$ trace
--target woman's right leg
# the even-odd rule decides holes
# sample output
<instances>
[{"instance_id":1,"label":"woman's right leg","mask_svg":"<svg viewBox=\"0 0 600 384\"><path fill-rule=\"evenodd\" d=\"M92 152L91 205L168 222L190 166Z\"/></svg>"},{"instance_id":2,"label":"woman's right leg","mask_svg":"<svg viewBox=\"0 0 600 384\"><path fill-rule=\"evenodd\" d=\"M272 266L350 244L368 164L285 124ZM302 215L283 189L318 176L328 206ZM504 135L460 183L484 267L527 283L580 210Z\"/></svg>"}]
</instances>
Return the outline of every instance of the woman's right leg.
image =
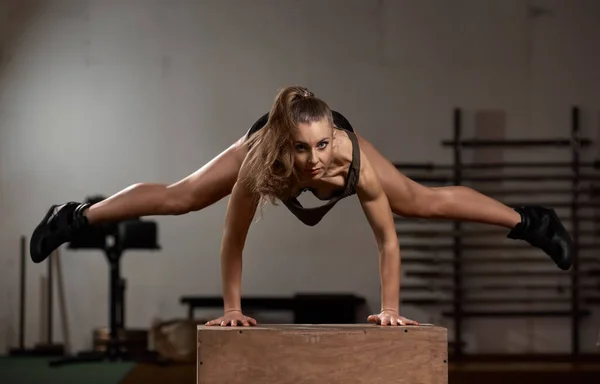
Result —
<instances>
[{"instance_id":1,"label":"woman's right leg","mask_svg":"<svg viewBox=\"0 0 600 384\"><path fill-rule=\"evenodd\" d=\"M239 170L247 152L243 137L194 173L174 184L137 183L89 207L81 203L73 202L52 206L32 234L30 241L30 257L36 263L43 261L59 246L72 240L86 226L109 222L120 221L144 216L163 215L179 215L202 209L229 195L237 179Z\"/></svg>"},{"instance_id":2,"label":"woman's right leg","mask_svg":"<svg viewBox=\"0 0 600 384\"><path fill-rule=\"evenodd\" d=\"M244 137L235 143L198 170L180 181L170 185L151 183L141 183L135 184L96 204L87 209L84 214L87 218L89 225L113 221L119 221L143 216L166 215L181 215L194 211L198 211L216 202L229 195L237 179L238 173L247 151L244 141Z\"/></svg>"}]
</instances>

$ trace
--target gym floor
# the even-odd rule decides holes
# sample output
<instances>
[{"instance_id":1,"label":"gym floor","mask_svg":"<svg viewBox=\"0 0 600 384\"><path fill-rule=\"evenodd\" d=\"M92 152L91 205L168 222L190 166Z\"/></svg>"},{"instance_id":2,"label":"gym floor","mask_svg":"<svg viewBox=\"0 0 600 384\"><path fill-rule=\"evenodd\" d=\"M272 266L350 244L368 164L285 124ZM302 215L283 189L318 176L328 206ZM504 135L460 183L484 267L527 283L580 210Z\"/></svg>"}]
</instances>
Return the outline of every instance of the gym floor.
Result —
<instances>
[{"instance_id":1,"label":"gym floor","mask_svg":"<svg viewBox=\"0 0 600 384\"><path fill-rule=\"evenodd\" d=\"M0 384L65 383L69 381L84 382L90 384L142 384L163 383L191 384L195 383L195 364L179 364L163 366L125 362L109 363L91 363L54 367L49 367L50 358L22 357L0 357ZM575 364L569 363L514 363L500 362L502 363L468 363L459 365L450 363L449 368L449 384L479 384L483 382L491 384L512 382L516 383L539 384L569 383L578 384L597 383L600 376L600 362Z\"/></svg>"},{"instance_id":2,"label":"gym floor","mask_svg":"<svg viewBox=\"0 0 600 384\"><path fill-rule=\"evenodd\" d=\"M5 384L64 383L71 381L80 383L97 384L173 383L195 383L195 365L185 364L177 364L161 367L148 364L139 364L128 362L81 363L50 368L49 363L54 358L40 357L0 357L0 383Z\"/></svg>"}]
</instances>

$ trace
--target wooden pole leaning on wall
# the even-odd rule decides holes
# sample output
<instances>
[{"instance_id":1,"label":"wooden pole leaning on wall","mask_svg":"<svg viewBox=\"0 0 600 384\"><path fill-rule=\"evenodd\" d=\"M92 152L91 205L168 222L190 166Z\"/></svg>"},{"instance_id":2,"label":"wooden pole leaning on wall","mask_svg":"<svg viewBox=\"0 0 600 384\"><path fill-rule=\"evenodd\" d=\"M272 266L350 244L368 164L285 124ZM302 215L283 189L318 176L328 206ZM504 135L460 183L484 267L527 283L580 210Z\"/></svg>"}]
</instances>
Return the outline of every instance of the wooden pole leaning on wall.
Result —
<instances>
[{"instance_id":1,"label":"wooden pole leaning on wall","mask_svg":"<svg viewBox=\"0 0 600 384\"><path fill-rule=\"evenodd\" d=\"M249 327L219 327L198 325L197 330L197 382L205 384L227 384L266 383L272 384L295 383L361 384L384 383L448 384L448 350L447 329L431 325L409 326L380 326L372 324L316 325L272 325Z\"/></svg>"},{"instance_id":2,"label":"wooden pole leaning on wall","mask_svg":"<svg viewBox=\"0 0 600 384\"><path fill-rule=\"evenodd\" d=\"M36 343L35 349L39 351L39 354L50 356L63 356L65 352L63 343L54 342L53 326L54 320L54 309L53 300L54 296L53 292L54 276L55 272L53 258L56 257L59 251L55 250L49 258L45 262L47 265L47 276L46 280L47 284L46 288L47 302L45 310L46 310L46 328L47 334L45 342Z\"/></svg>"},{"instance_id":3,"label":"wooden pole leaning on wall","mask_svg":"<svg viewBox=\"0 0 600 384\"><path fill-rule=\"evenodd\" d=\"M19 257L20 261L19 298L19 337L18 346L10 349L9 354L12 356L27 355L32 353L25 348L25 332L26 300L26 248L27 238L24 236L20 236L20 250Z\"/></svg>"},{"instance_id":4,"label":"wooden pole leaning on wall","mask_svg":"<svg viewBox=\"0 0 600 384\"><path fill-rule=\"evenodd\" d=\"M23 235L20 238L20 279L19 283L20 287L19 312L19 340L18 347L9 349L9 355L14 356L62 356L64 352L63 344L53 342L53 324L52 287L54 270L51 263L51 257L47 261L47 275L45 280L47 284L44 288L48 296L47 303L43 309L46 323L46 340L41 342L36 343L34 347L29 349L25 347L25 321L27 312L26 309L26 287L27 251L27 237Z\"/></svg>"},{"instance_id":5,"label":"wooden pole leaning on wall","mask_svg":"<svg viewBox=\"0 0 600 384\"><path fill-rule=\"evenodd\" d=\"M59 308L60 314L63 339L64 350L67 355L71 353L70 332L68 322L68 314L66 302L66 298L62 268L59 249L57 249L51 260L54 265L54 268L56 272L57 295L58 295Z\"/></svg>"}]
</instances>

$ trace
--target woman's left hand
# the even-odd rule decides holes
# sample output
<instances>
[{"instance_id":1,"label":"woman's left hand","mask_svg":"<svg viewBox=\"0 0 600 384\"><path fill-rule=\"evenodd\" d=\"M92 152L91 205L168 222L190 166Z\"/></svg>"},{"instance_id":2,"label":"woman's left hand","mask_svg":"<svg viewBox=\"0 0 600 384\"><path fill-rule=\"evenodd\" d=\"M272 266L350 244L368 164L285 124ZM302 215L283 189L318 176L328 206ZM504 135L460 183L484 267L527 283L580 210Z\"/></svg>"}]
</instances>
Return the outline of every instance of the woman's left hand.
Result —
<instances>
[{"instance_id":1,"label":"woman's left hand","mask_svg":"<svg viewBox=\"0 0 600 384\"><path fill-rule=\"evenodd\" d=\"M375 323L384 326L390 325L391 326L417 325L419 325L417 321L411 320L399 315L396 311L390 310L384 310L378 314L374 314L369 316L367 320L371 323Z\"/></svg>"}]
</instances>

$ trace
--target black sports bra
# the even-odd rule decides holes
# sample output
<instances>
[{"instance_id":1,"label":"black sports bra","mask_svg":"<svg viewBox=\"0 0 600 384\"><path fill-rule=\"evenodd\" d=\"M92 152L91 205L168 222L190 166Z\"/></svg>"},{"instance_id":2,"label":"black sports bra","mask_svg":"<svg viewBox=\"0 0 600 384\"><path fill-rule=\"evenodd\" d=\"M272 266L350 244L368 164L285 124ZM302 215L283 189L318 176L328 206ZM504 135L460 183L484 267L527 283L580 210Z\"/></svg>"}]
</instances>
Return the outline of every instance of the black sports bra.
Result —
<instances>
[{"instance_id":1,"label":"black sports bra","mask_svg":"<svg viewBox=\"0 0 600 384\"><path fill-rule=\"evenodd\" d=\"M326 203L320 206L308 208L303 207L296 197L290 198L282 201L285 206L300 220L306 225L313 226L319 223L322 219L335 205L339 201L344 198L355 194L357 185L359 180L360 168L360 150L357 137L355 133L351 131L346 131L353 145L352 156L352 160L348 172L344 188L341 192L336 194Z\"/></svg>"}]
</instances>

